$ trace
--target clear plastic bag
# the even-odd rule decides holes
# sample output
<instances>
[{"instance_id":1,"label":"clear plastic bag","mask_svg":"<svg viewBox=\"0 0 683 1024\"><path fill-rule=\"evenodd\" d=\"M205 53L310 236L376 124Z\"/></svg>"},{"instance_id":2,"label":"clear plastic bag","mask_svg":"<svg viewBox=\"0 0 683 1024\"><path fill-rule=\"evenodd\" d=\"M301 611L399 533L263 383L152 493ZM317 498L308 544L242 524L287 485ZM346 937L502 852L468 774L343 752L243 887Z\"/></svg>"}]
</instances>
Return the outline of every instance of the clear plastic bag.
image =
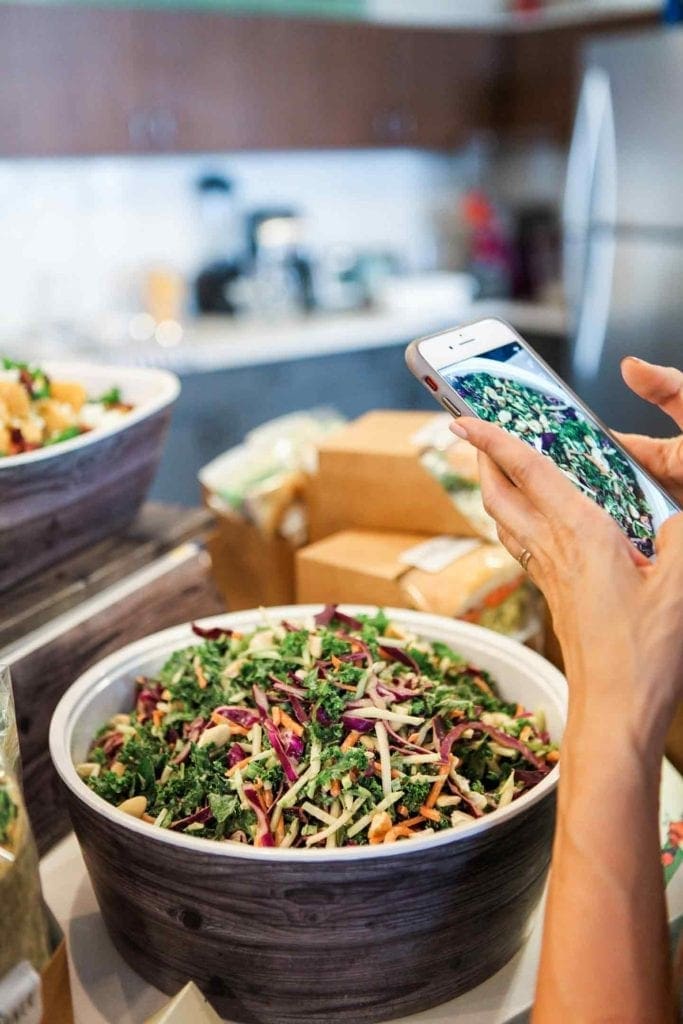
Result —
<instances>
[{"instance_id":1,"label":"clear plastic bag","mask_svg":"<svg viewBox=\"0 0 683 1024\"><path fill-rule=\"evenodd\" d=\"M19 748L9 670L0 665L0 897L1 919L0 952L0 980L21 961L29 961L38 972L45 966L50 954L47 920L38 871L38 858L21 788Z\"/></svg>"}]
</instances>

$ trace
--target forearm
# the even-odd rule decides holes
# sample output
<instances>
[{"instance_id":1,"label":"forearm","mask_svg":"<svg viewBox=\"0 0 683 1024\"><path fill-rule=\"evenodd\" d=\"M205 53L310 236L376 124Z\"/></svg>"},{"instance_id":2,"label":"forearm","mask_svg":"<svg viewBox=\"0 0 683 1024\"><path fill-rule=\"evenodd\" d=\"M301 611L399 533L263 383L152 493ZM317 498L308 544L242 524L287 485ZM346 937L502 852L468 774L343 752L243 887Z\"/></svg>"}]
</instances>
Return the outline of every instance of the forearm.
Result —
<instances>
[{"instance_id":1,"label":"forearm","mask_svg":"<svg viewBox=\"0 0 683 1024\"><path fill-rule=\"evenodd\" d=\"M563 746L556 835L533 1024L618 1021L622 1024L672 1022L674 1015L662 872L659 856L658 793L661 752L656 741L646 752L621 732L609 730L594 717L592 721L570 722Z\"/></svg>"}]
</instances>

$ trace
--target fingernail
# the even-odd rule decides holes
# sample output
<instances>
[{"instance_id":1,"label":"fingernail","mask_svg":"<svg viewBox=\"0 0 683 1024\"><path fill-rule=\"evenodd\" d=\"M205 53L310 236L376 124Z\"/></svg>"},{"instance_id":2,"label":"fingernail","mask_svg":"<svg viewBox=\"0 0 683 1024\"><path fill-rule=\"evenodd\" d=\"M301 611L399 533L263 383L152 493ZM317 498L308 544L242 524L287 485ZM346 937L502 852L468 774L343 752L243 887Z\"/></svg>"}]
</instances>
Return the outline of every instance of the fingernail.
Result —
<instances>
[{"instance_id":1,"label":"fingernail","mask_svg":"<svg viewBox=\"0 0 683 1024\"><path fill-rule=\"evenodd\" d=\"M449 429L460 438L464 439L468 439L468 433L466 429L460 422L455 421L449 425Z\"/></svg>"},{"instance_id":2,"label":"fingernail","mask_svg":"<svg viewBox=\"0 0 683 1024\"><path fill-rule=\"evenodd\" d=\"M641 364L645 362L645 361L640 358L633 355L628 355L622 359L622 362L629 361L634 361Z\"/></svg>"}]
</instances>

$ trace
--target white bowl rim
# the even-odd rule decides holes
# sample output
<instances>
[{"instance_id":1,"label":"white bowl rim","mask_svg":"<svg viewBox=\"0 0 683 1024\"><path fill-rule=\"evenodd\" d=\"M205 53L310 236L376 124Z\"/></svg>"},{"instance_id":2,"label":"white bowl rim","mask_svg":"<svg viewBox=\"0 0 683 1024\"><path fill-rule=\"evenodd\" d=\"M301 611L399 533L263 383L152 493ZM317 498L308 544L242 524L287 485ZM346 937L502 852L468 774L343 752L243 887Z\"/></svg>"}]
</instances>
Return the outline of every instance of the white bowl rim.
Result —
<instances>
[{"instance_id":1,"label":"white bowl rim","mask_svg":"<svg viewBox=\"0 0 683 1024\"><path fill-rule=\"evenodd\" d=\"M181 386L177 375L166 369L98 364L76 361L64 361L44 360L38 365L52 376L64 375L69 379L78 379L82 376L102 377L104 383L109 380L125 385L126 381L145 380L156 386L157 392L154 396L136 405L120 422L94 429L69 440L30 451L0 458L0 472L58 457L95 443L103 438L122 431L152 415L174 402L179 395Z\"/></svg>"},{"instance_id":2,"label":"white bowl rim","mask_svg":"<svg viewBox=\"0 0 683 1024\"><path fill-rule=\"evenodd\" d=\"M460 828L443 830L425 838L384 845L314 849L298 849L271 847L260 848L244 844L213 840L157 828L122 812L93 792L77 774L71 755L72 736L83 699L94 686L97 692L111 684L125 656L129 664L144 654L167 651L170 640L178 647L198 639L192 632L191 623L184 623L150 635L123 647L92 666L73 683L62 697L53 714L49 734L49 747L53 763L62 781L78 799L101 816L135 833L190 851L203 851L208 855L282 863L328 862L346 860L369 860L411 853L420 853L486 832L524 812L556 788L559 778L559 764L536 786L505 807ZM440 616L385 606L387 616L419 632L419 623L426 634L453 630L464 638L483 641L499 652L513 654L517 663L540 671L547 686L557 686L557 702L566 720L567 694L565 677L551 663L520 643L476 625ZM194 620L203 627L223 626L236 629L252 627L266 615L273 620L305 618L321 611L321 603L252 609ZM376 605L342 604L339 608L348 613L377 613Z\"/></svg>"}]
</instances>

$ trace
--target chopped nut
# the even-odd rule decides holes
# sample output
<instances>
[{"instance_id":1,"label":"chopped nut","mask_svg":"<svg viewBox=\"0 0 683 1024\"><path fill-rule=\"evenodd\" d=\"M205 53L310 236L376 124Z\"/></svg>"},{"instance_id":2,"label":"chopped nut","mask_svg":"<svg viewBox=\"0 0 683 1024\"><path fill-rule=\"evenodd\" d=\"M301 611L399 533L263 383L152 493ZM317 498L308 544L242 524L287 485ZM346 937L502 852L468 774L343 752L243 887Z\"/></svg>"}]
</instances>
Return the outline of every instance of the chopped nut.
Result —
<instances>
[{"instance_id":1,"label":"chopped nut","mask_svg":"<svg viewBox=\"0 0 683 1024\"><path fill-rule=\"evenodd\" d=\"M201 748L211 745L218 747L224 746L230 738L231 732L230 726L224 724L221 724L205 729L199 739L197 746Z\"/></svg>"},{"instance_id":2,"label":"chopped nut","mask_svg":"<svg viewBox=\"0 0 683 1024\"><path fill-rule=\"evenodd\" d=\"M147 808L147 799L143 796L136 796L123 801L122 803L118 805L118 809L131 816L141 819Z\"/></svg>"},{"instance_id":3,"label":"chopped nut","mask_svg":"<svg viewBox=\"0 0 683 1024\"><path fill-rule=\"evenodd\" d=\"M375 814L373 817L368 830L368 839L371 844L375 844L383 842L386 834L392 826L392 822L390 817L386 810Z\"/></svg>"}]
</instances>

